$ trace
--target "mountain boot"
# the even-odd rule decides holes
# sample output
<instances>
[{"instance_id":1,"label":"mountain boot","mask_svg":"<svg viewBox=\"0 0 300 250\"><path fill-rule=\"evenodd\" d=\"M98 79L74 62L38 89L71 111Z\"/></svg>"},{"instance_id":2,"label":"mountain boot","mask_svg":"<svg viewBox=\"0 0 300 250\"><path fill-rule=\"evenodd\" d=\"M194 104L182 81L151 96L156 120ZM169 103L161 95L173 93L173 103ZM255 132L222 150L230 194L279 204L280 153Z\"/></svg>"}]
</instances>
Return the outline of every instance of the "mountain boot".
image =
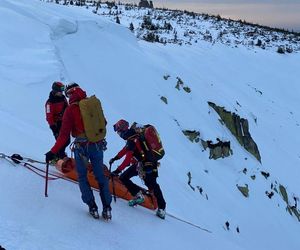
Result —
<instances>
[{"instance_id":1,"label":"mountain boot","mask_svg":"<svg viewBox=\"0 0 300 250\"><path fill-rule=\"evenodd\" d=\"M143 196L142 191L139 191L134 197L133 199L128 202L128 205L131 206L135 206L144 202L145 198L144 200L144 194Z\"/></svg>"},{"instance_id":2,"label":"mountain boot","mask_svg":"<svg viewBox=\"0 0 300 250\"><path fill-rule=\"evenodd\" d=\"M93 201L89 206L89 210L90 216L91 214L93 218L98 219L100 218L98 217L100 217L98 212L98 208L95 202Z\"/></svg>"},{"instance_id":3,"label":"mountain boot","mask_svg":"<svg viewBox=\"0 0 300 250\"><path fill-rule=\"evenodd\" d=\"M166 211L163 209L158 209L156 213L156 217L157 216L162 219L165 219Z\"/></svg>"},{"instance_id":4,"label":"mountain boot","mask_svg":"<svg viewBox=\"0 0 300 250\"><path fill-rule=\"evenodd\" d=\"M112 219L111 210L112 210L110 206L106 207L105 207L102 212L102 216L104 220L110 220Z\"/></svg>"}]
</instances>

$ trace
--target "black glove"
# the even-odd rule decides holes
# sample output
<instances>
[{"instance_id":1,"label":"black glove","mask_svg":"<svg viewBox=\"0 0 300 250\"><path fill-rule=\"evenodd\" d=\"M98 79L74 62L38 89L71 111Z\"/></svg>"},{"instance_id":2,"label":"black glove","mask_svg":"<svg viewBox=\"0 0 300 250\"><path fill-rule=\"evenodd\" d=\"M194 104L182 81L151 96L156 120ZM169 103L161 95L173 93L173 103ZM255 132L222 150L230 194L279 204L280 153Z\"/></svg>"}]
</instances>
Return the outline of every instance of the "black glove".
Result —
<instances>
[{"instance_id":1,"label":"black glove","mask_svg":"<svg viewBox=\"0 0 300 250\"><path fill-rule=\"evenodd\" d=\"M115 161L119 159L116 157L114 157L109 160L109 164L112 165L114 162Z\"/></svg>"},{"instance_id":2,"label":"black glove","mask_svg":"<svg viewBox=\"0 0 300 250\"><path fill-rule=\"evenodd\" d=\"M51 125L50 128L52 131L55 138L58 137L59 131L58 127L55 125Z\"/></svg>"},{"instance_id":3,"label":"black glove","mask_svg":"<svg viewBox=\"0 0 300 250\"><path fill-rule=\"evenodd\" d=\"M110 173L111 177L117 177L121 172L121 171L117 169L112 172L111 171L111 175Z\"/></svg>"},{"instance_id":4,"label":"black glove","mask_svg":"<svg viewBox=\"0 0 300 250\"><path fill-rule=\"evenodd\" d=\"M51 151L48 152L44 155L46 155L45 159L46 163L48 163L54 159L55 159L56 155Z\"/></svg>"}]
</instances>

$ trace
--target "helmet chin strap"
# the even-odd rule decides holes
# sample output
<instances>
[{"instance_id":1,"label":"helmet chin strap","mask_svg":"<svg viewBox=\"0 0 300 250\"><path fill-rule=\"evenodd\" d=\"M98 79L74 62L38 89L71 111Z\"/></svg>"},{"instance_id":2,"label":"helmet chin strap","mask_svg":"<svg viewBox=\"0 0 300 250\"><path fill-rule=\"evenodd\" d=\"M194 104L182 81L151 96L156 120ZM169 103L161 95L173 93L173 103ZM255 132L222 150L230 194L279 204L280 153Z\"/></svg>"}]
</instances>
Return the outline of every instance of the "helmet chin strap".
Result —
<instances>
[{"instance_id":1,"label":"helmet chin strap","mask_svg":"<svg viewBox=\"0 0 300 250\"><path fill-rule=\"evenodd\" d=\"M122 139L126 140L125 137L125 132L127 131L121 131L119 134Z\"/></svg>"}]
</instances>

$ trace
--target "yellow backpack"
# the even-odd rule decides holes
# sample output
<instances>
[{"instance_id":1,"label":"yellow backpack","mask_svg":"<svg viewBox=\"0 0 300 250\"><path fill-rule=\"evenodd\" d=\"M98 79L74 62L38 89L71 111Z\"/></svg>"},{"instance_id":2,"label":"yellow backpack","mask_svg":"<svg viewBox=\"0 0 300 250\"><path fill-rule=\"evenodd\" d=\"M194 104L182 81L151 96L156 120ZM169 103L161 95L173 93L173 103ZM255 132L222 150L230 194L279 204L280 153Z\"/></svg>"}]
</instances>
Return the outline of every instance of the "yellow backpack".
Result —
<instances>
[{"instance_id":1,"label":"yellow backpack","mask_svg":"<svg viewBox=\"0 0 300 250\"><path fill-rule=\"evenodd\" d=\"M84 99L79 102L79 106L81 114L83 121L85 132L86 138L87 136L88 141L93 142L97 142L105 138L106 134L106 122L101 104L100 100L94 95L92 96Z\"/></svg>"}]
</instances>

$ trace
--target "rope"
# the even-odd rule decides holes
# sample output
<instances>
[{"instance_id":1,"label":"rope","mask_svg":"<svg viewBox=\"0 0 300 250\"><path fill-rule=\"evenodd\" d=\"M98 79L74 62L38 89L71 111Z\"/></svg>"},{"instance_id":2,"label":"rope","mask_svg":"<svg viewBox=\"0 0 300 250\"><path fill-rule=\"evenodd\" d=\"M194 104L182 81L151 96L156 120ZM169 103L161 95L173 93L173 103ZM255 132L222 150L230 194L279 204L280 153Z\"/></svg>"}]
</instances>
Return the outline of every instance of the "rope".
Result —
<instances>
[{"instance_id":1,"label":"rope","mask_svg":"<svg viewBox=\"0 0 300 250\"><path fill-rule=\"evenodd\" d=\"M10 160L6 158L10 156L8 156L2 153L0 153L0 158L4 159L5 160L11 164L11 165L16 166L16 164L13 164L15 163Z\"/></svg>"},{"instance_id":2,"label":"rope","mask_svg":"<svg viewBox=\"0 0 300 250\"><path fill-rule=\"evenodd\" d=\"M17 163L15 162L12 157L7 155L3 153L0 153L0 160L1 158L7 161L14 166L16 166L16 164L20 164L27 169L33 172L39 176L43 178L46 178L46 176L40 173L42 173L46 174L45 170L38 167L32 165L32 164L25 162L21 160L16 160L19 162ZM55 180L60 179L71 182L71 183L76 184L78 185L78 181L76 181L66 177L63 175L59 173L49 173L48 180ZM47 163L43 162L31 159L31 158L22 157L22 158L31 162L33 162L41 164L45 164ZM91 187L91 189L97 192L99 192L99 190L95 188Z\"/></svg>"},{"instance_id":3,"label":"rope","mask_svg":"<svg viewBox=\"0 0 300 250\"><path fill-rule=\"evenodd\" d=\"M166 213L168 216L179 221L194 227L206 232L211 233L213 232L209 230L201 227L200 226L185 220L178 217L169 213Z\"/></svg>"},{"instance_id":4,"label":"rope","mask_svg":"<svg viewBox=\"0 0 300 250\"><path fill-rule=\"evenodd\" d=\"M46 171L44 170L39 168L27 163L22 164L23 166L34 173L43 178L46 179L46 176L42 175L44 174L42 174L38 172L46 173ZM59 177L54 177L48 176L48 180L55 180L61 178ZM49 175L53 175L51 174L49 173Z\"/></svg>"},{"instance_id":5,"label":"rope","mask_svg":"<svg viewBox=\"0 0 300 250\"><path fill-rule=\"evenodd\" d=\"M9 156L3 153L0 153L0 158L2 158L6 160L13 165L16 166L16 164L20 164L27 169L31 171L39 176L43 178L46 178L44 174L47 172L43 169L37 167L27 162L25 162L19 159L20 158L15 158L11 156ZM60 176L55 176L54 174L50 173L49 172L50 177L47 178L50 180L55 180L61 178ZM26 159L29 161L38 162L41 164L46 164L43 162L41 162L33 160L29 158L24 158L20 156L22 159Z\"/></svg>"}]
</instances>

